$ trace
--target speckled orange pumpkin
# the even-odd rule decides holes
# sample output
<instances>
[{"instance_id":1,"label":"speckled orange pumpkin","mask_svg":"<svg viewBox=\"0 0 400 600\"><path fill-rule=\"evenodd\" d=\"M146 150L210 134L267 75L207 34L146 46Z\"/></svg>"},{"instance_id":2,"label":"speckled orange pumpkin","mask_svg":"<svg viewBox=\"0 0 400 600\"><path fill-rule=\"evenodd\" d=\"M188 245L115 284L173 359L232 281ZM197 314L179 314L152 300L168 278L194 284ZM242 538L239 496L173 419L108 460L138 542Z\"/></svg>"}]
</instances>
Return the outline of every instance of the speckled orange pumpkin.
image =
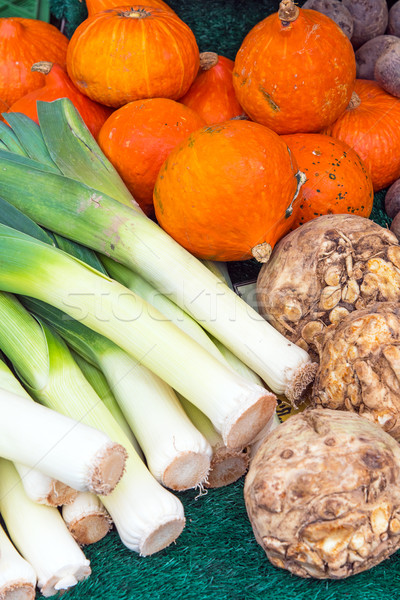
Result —
<instances>
[{"instance_id":1,"label":"speckled orange pumpkin","mask_svg":"<svg viewBox=\"0 0 400 600\"><path fill-rule=\"evenodd\" d=\"M284 141L276 133L261 125L243 120L232 120L205 127L193 133L182 143L173 150L161 168L156 181L153 198L157 218L161 226L184 247L199 258L223 261L244 260L253 256L262 262L268 260L273 246L290 228L295 217L295 209L292 213L293 201L298 191L300 176L295 159Z\"/></svg>"},{"instance_id":2,"label":"speckled orange pumpkin","mask_svg":"<svg viewBox=\"0 0 400 600\"><path fill-rule=\"evenodd\" d=\"M96 13L81 23L75 31L68 46L67 59L68 74L77 88L91 99L108 106L119 107L129 102L145 98L165 97L176 100L185 94L196 76L199 65L199 53L195 36L189 27L173 12L149 6L129 5Z\"/></svg>"},{"instance_id":3,"label":"speckled orange pumpkin","mask_svg":"<svg viewBox=\"0 0 400 600\"><path fill-rule=\"evenodd\" d=\"M369 218L373 203L373 186L369 172L358 154L344 142L322 134L295 134L282 136L296 158L300 170L305 173L307 179L302 188L303 197L292 229L321 215L350 213Z\"/></svg>"},{"instance_id":4,"label":"speckled orange pumpkin","mask_svg":"<svg viewBox=\"0 0 400 600\"><path fill-rule=\"evenodd\" d=\"M325 15L314 10L299 9L292 0L282 0L278 11L257 24L246 36L236 56L233 81L238 101L251 119L267 126L281 134L304 132L317 132L334 121L345 109L351 97L356 75L356 64L354 51L349 40L335 22Z\"/></svg>"}]
</instances>

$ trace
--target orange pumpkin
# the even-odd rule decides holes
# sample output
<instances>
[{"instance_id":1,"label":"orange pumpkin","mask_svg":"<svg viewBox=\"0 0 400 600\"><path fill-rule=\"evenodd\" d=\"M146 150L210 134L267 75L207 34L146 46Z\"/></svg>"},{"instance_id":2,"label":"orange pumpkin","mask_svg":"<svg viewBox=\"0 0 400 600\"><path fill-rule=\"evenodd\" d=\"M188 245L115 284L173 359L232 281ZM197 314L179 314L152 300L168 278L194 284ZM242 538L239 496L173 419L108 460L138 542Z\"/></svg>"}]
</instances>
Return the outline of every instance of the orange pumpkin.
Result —
<instances>
[{"instance_id":1,"label":"orange pumpkin","mask_svg":"<svg viewBox=\"0 0 400 600\"><path fill-rule=\"evenodd\" d=\"M262 262L268 260L272 247L290 228L296 215L291 206L299 189L297 163L283 140L271 130L261 125L244 120L231 120L226 122L205 127L193 133L170 153L160 170L156 182L153 196L156 216L161 226L178 242L197 257L221 261L244 260L253 256Z\"/></svg>"},{"instance_id":2,"label":"orange pumpkin","mask_svg":"<svg viewBox=\"0 0 400 600\"><path fill-rule=\"evenodd\" d=\"M0 100L9 107L18 99L31 91L40 87L44 84L44 75L36 72L31 72L31 66L36 62L44 60L58 63L65 67L68 39L56 27L45 22L33 19L11 17L13 18L0 18Z\"/></svg>"},{"instance_id":3,"label":"orange pumpkin","mask_svg":"<svg viewBox=\"0 0 400 600\"><path fill-rule=\"evenodd\" d=\"M205 120L191 109L173 100L161 98L131 102L115 111L104 124L99 135L99 144L105 154L113 164L143 211L150 216L154 216L153 199L153 192L155 181L161 166L173 148L189 136L189 134L205 125Z\"/></svg>"},{"instance_id":4,"label":"orange pumpkin","mask_svg":"<svg viewBox=\"0 0 400 600\"><path fill-rule=\"evenodd\" d=\"M388 186L400 177L400 99L394 97L383 90L376 82L368 80L357 80L352 100L344 113L332 124L324 129L324 133L345 141L360 155L371 174L374 190L377 191Z\"/></svg>"},{"instance_id":5,"label":"orange pumpkin","mask_svg":"<svg viewBox=\"0 0 400 600\"><path fill-rule=\"evenodd\" d=\"M86 6L88 11L88 15L91 16L100 12L112 8L116 8L126 3L122 0L86 0ZM174 12L163 0L145 0L142 5L156 7L160 8Z\"/></svg>"},{"instance_id":6,"label":"orange pumpkin","mask_svg":"<svg viewBox=\"0 0 400 600\"><path fill-rule=\"evenodd\" d=\"M302 187L303 197L300 203L296 218L292 228L296 227L321 215L350 213L369 218L373 203L373 189L371 177L359 155L349 146L344 142L322 134L300 133L281 136L296 158L300 170L305 173L307 179Z\"/></svg>"},{"instance_id":7,"label":"orange pumpkin","mask_svg":"<svg viewBox=\"0 0 400 600\"><path fill-rule=\"evenodd\" d=\"M193 32L175 13L154 7L134 5L112 9L95 14L79 25L72 37L67 52L67 66L69 75L79 90L93 100L109 106L119 107L131 101L145 98L164 97L176 100L186 93L197 74L199 63L199 51Z\"/></svg>"},{"instance_id":8,"label":"orange pumpkin","mask_svg":"<svg viewBox=\"0 0 400 600\"><path fill-rule=\"evenodd\" d=\"M232 75L234 62L223 56L219 56L213 52L205 52L200 54L200 70L189 90L179 101L199 113L205 120L207 124L213 124L228 120L245 114L236 97L232 81Z\"/></svg>"},{"instance_id":9,"label":"orange pumpkin","mask_svg":"<svg viewBox=\"0 0 400 600\"><path fill-rule=\"evenodd\" d=\"M317 132L334 121L345 109L351 97L356 75L356 64L354 52L350 41L336 23L322 13L313 10L299 9L292 0L282 0L278 13L274 13L256 25L245 38L236 56L233 81L237 99L251 119L267 126L280 134L304 132Z\"/></svg>"},{"instance_id":10,"label":"orange pumpkin","mask_svg":"<svg viewBox=\"0 0 400 600\"><path fill-rule=\"evenodd\" d=\"M97 137L101 127L111 113L112 109L94 102L80 92L73 84L65 71L60 65L47 62L40 62L32 66L33 71L42 73L46 76L44 85L19 99L10 108L8 112L18 112L23 113L38 123L37 104L37 100L49 102L61 98L66 97L71 100L94 137Z\"/></svg>"}]
</instances>

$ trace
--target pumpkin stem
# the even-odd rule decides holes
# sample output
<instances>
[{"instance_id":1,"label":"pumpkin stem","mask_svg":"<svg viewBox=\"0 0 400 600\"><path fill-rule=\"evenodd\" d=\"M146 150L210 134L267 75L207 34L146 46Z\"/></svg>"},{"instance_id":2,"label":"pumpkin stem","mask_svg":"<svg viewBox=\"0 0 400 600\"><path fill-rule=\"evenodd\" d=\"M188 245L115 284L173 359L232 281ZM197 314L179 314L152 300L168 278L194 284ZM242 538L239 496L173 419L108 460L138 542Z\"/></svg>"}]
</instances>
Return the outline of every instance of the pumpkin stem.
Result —
<instances>
[{"instance_id":1,"label":"pumpkin stem","mask_svg":"<svg viewBox=\"0 0 400 600\"><path fill-rule=\"evenodd\" d=\"M357 93L355 92L353 92L347 108L351 110L356 108L361 104L361 100Z\"/></svg>"},{"instance_id":2,"label":"pumpkin stem","mask_svg":"<svg viewBox=\"0 0 400 600\"><path fill-rule=\"evenodd\" d=\"M34 63L31 68L32 73L33 72L39 72L46 75L50 72L53 66L53 63L45 61L39 61L41 62Z\"/></svg>"},{"instance_id":3,"label":"pumpkin stem","mask_svg":"<svg viewBox=\"0 0 400 600\"><path fill-rule=\"evenodd\" d=\"M145 18L151 16L151 13L146 10L143 8L138 8L137 10L133 9L126 11L122 11L118 12L118 15L124 17L142 19L140 18Z\"/></svg>"},{"instance_id":4,"label":"pumpkin stem","mask_svg":"<svg viewBox=\"0 0 400 600\"><path fill-rule=\"evenodd\" d=\"M212 68L217 65L218 61L218 54L214 52L202 52L199 57L200 59L200 69L204 71L206 71Z\"/></svg>"},{"instance_id":5,"label":"pumpkin stem","mask_svg":"<svg viewBox=\"0 0 400 600\"><path fill-rule=\"evenodd\" d=\"M286 25L291 22L296 20L299 15L299 7L295 5L293 0L281 0L279 7L278 14L279 19L282 21L282 25Z\"/></svg>"},{"instance_id":6,"label":"pumpkin stem","mask_svg":"<svg viewBox=\"0 0 400 600\"><path fill-rule=\"evenodd\" d=\"M272 252L272 248L270 244L266 242L261 243L253 247L251 251L253 256L257 261L261 263L265 263L268 262Z\"/></svg>"}]
</instances>

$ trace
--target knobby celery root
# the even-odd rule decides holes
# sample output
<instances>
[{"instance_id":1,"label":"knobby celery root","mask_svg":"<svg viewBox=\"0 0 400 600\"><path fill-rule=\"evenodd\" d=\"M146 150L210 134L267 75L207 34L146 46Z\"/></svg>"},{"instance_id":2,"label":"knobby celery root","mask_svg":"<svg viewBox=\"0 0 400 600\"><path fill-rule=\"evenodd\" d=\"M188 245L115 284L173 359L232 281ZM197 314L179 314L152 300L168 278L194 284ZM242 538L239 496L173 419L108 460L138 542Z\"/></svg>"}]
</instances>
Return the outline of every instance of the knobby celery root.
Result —
<instances>
[{"instance_id":1,"label":"knobby celery root","mask_svg":"<svg viewBox=\"0 0 400 600\"><path fill-rule=\"evenodd\" d=\"M400 301L400 246L395 235L367 218L349 214L341 215L332 214L319 217L303 225L282 238L273 251L270 261L261 268L257 283L257 295L260 312L267 320L290 340L308 351L313 360L318 361L318 352L314 337L323 331L328 324L335 323L353 311L365 308L377 301Z\"/></svg>"},{"instance_id":2,"label":"knobby celery root","mask_svg":"<svg viewBox=\"0 0 400 600\"><path fill-rule=\"evenodd\" d=\"M400 548L400 445L377 425L351 412L314 408L292 416L267 437L250 464L244 487L246 506L257 542L263 547L271 563L302 577L339 579L365 570L379 563Z\"/></svg>"},{"instance_id":3,"label":"knobby celery root","mask_svg":"<svg viewBox=\"0 0 400 600\"><path fill-rule=\"evenodd\" d=\"M383 302L374 304L367 309L355 311L334 326L327 328L321 340L320 355L320 363L313 389L312 402L327 408L353 411L375 422L396 439L400 441L400 304L396 302Z\"/></svg>"}]
</instances>

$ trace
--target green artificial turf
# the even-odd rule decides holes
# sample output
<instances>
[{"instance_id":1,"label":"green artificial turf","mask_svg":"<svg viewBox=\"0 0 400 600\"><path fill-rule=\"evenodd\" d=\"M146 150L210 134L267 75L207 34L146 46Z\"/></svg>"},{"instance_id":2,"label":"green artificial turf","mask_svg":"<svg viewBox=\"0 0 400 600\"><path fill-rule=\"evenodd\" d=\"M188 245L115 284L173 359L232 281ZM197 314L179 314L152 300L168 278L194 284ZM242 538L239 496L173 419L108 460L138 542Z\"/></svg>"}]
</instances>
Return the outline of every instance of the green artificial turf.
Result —
<instances>
[{"instance_id":1,"label":"green artificial turf","mask_svg":"<svg viewBox=\"0 0 400 600\"><path fill-rule=\"evenodd\" d=\"M84 549L86 556L91 560L92 576L69 591L65 597L71 600L206 600L397 600L400 596L400 553L369 571L341 581L305 580L272 566L255 540L245 510L242 479L222 489L209 490L204 496L195 491L178 494L184 504L187 522L185 530L172 546L152 557L141 557L125 548L114 530L103 540ZM168 3L192 29L196 36L201 51L214 51L233 59L244 37L257 22L278 8L278 1L260 0L172 0ZM51 0L51 14L69 36L86 16L85 4L75 0ZM238 281L254 278L260 268L253 260L243 263L230 263L229 268L232 279ZM372 218L385 227L389 222L383 210L384 193L376 194Z\"/></svg>"}]
</instances>

